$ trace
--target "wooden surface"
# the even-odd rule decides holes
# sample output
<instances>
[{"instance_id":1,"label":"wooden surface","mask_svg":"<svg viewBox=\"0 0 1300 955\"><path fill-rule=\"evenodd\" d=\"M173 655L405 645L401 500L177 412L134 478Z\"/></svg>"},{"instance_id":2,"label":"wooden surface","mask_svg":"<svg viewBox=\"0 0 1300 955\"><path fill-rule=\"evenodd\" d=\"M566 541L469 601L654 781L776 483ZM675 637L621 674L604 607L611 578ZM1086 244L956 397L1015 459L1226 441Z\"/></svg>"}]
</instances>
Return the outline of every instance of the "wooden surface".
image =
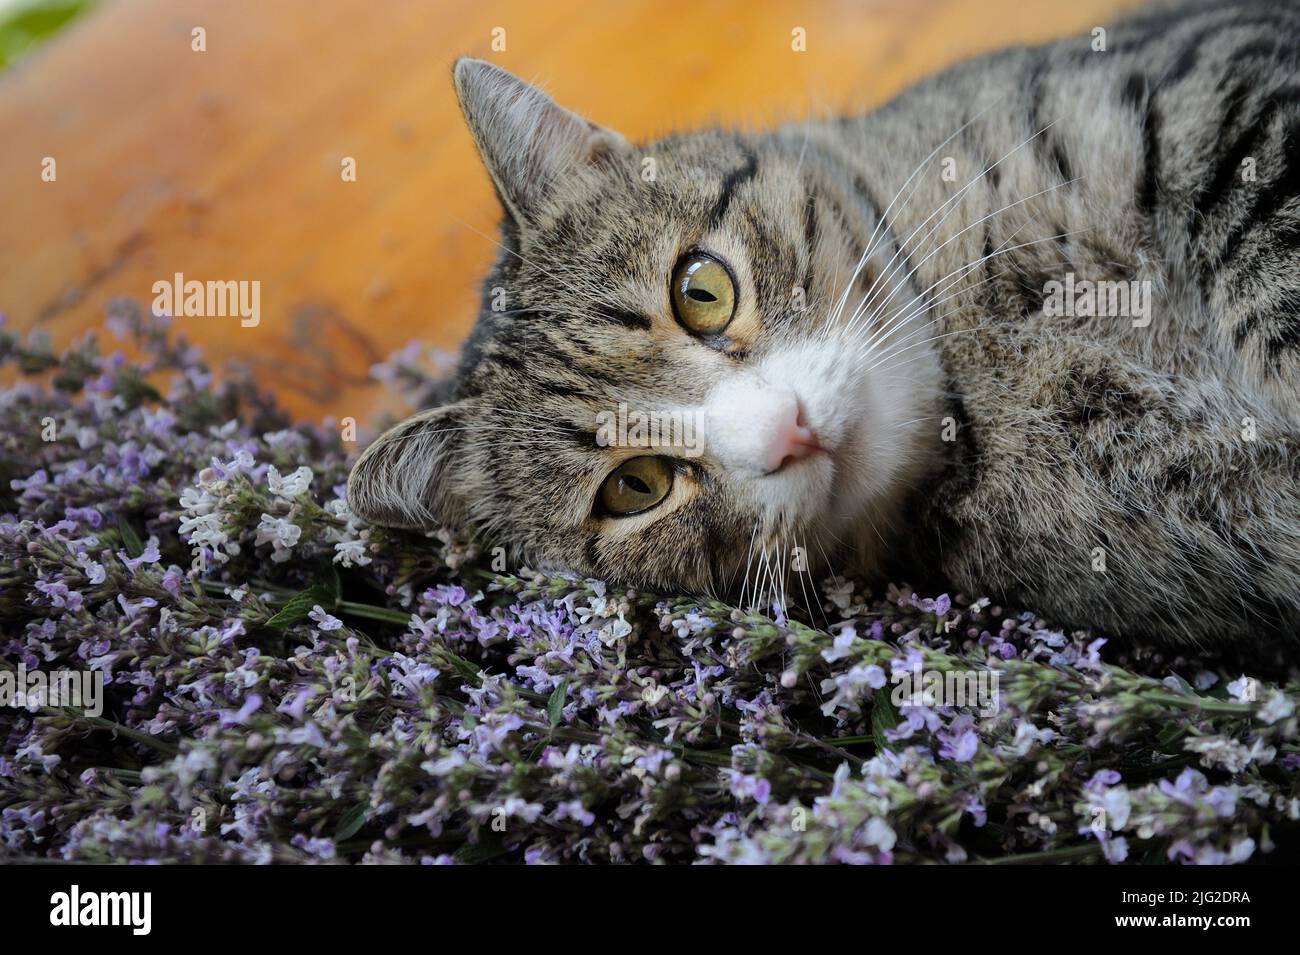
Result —
<instances>
[{"instance_id":1,"label":"wooden surface","mask_svg":"<svg viewBox=\"0 0 1300 955\"><path fill-rule=\"evenodd\" d=\"M187 317L177 322L219 365L231 358L248 361L293 411L309 417L353 415L365 425L382 397L368 367L413 338L453 348L472 324L478 283L493 255L498 209L455 104L449 67L458 54L480 55L543 85L564 104L636 139L716 121L752 126L871 107L926 73L981 51L1105 26L1134 0L900 0L810 3L680 0L456 2L429 0L111 0L0 79L0 308L18 328L42 327L58 344L102 322L104 302L116 295L132 295L148 308L154 282L182 271L187 279L261 281L261 325L242 329L237 318ZM57 159L57 182L41 182L42 158ZM342 182L340 161L355 156L358 181ZM205 28L207 52L191 51L191 29ZM792 29L806 30L807 52L791 51ZM493 28L505 28L505 51L492 51Z\"/></svg>"}]
</instances>

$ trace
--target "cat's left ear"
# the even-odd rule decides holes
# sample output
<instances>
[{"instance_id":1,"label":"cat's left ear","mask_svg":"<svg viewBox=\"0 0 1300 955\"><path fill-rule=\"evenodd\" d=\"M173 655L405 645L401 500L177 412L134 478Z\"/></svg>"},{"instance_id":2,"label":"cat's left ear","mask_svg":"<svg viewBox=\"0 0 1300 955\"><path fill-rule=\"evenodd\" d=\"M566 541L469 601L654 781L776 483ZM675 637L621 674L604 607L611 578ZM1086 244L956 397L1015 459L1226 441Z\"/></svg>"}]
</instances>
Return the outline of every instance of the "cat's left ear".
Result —
<instances>
[{"instance_id":1,"label":"cat's left ear","mask_svg":"<svg viewBox=\"0 0 1300 955\"><path fill-rule=\"evenodd\" d=\"M464 518L466 494L461 486L461 458L464 448L465 422L472 412L463 401L422 412L406 419L384 433L364 452L353 467L348 479L347 498L351 511L371 523L383 526L426 529L459 522Z\"/></svg>"},{"instance_id":2,"label":"cat's left ear","mask_svg":"<svg viewBox=\"0 0 1300 955\"><path fill-rule=\"evenodd\" d=\"M543 92L489 62L461 57L454 67L454 82L460 104L488 171L509 214L528 222L556 184L566 175L609 155L630 148L626 139L617 133L598 126L559 106Z\"/></svg>"}]
</instances>

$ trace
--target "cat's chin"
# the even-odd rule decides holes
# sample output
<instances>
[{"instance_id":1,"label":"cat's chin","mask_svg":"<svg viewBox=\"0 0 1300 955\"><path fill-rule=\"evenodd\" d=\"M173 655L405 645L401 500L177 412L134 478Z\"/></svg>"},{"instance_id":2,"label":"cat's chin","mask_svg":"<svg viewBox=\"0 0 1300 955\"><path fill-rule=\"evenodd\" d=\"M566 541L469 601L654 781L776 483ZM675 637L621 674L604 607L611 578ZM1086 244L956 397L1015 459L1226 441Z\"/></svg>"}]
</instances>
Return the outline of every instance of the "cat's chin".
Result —
<instances>
[{"instance_id":1,"label":"cat's chin","mask_svg":"<svg viewBox=\"0 0 1300 955\"><path fill-rule=\"evenodd\" d=\"M859 378L850 405L854 413L841 415L837 443L833 451L834 473L830 488L820 500L820 518L815 520L822 536L842 543L837 565L827 569L836 574L872 574L880 572L907 531L904 516L911 495L931 478L940 461L935 433L939 394L938 357L928 354L903 372Z\"/></svg>"}]
</instances>

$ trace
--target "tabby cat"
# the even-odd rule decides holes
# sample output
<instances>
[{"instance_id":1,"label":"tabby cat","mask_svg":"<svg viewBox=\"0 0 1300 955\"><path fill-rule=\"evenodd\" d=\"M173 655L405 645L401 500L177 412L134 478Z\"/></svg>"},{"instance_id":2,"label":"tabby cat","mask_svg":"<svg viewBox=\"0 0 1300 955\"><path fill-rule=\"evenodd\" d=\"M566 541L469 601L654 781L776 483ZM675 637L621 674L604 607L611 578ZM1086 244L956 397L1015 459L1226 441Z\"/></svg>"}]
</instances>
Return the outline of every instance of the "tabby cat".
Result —
<instances>
[{"instance_id":1,"label":"tabby cat","mask_svg":"<svg viewBox=\"0 0 1300 955\"><path fill-rule=\"evenodd\" d=\"M766 601L787 585L791 601L824 572L892 573L905 566L937 567L954 587L1031 606L1063 623L1144 640L1206 645L1294 633L1300 604L1300 4L1243 2L1168 8L1078 39L1003 52L949 69L868 115L752 133L707 129L638 146L561 108L540 91L487 62L462 58L453 72L460 103L504 209L499 255L445 404L411 417L379 438L357 462L348 487L352 509L373 523L404 527L466 524L519 561L667 590L722 593ZM601 438L610 419L700 423L698 446L639 427Z\"/></svg>"}]
</instances>

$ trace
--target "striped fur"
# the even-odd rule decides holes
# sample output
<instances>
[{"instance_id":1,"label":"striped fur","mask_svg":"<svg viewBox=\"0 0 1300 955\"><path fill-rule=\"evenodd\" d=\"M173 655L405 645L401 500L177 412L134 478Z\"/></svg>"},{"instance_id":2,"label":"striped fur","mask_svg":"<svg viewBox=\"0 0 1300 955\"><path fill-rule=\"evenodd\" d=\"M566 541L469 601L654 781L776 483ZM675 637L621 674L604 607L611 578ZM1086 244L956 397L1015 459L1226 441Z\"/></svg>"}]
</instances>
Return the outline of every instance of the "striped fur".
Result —
<instances>
[{"instance_id":1,"label":"striped fur","mask_svg":"<svg viewBox=\"0 0 1300 955\"><path fill-rule=\"evenodd\" d=\"M806 547L811 569L887 570L905 559L940 569L955 586L1036 606L1063 621L1139 638L1198 644L1250 640L1300 624L1300 3L1185 4L1110 27L1102 53L1089 37L998 53L934 76L870 115L787 127L763 135L710 129L636 146L557 107L540 93L489 65L463 60L456 70L459 97L506 211L501 245L448 407L386 434L359 460L349 488L354 508L374 522L413 525L465 519L515 558L663 588L725 591L753 572L754 555ZM840 463L825 499L775 507L707 454L686 463L666 504L633 518L604 518L592 507L602 478L632 450L596 446L594 416L622 401L639 408L702 404L724 382L819 341L839 349L805 365L866 408L865 441ZM684 332L668 306L668 278L681 254L704 243L736 273L741 304L729 333L707 343ZM1153 294L1148 325L1113 316L1049 316L1044 291L1068 272L1082 279L1147 282ZM879 310L852 324L847 313L874 288ZM860 257L874 235L878 242L852 282Z\"/></svg>"}]
</instances>

